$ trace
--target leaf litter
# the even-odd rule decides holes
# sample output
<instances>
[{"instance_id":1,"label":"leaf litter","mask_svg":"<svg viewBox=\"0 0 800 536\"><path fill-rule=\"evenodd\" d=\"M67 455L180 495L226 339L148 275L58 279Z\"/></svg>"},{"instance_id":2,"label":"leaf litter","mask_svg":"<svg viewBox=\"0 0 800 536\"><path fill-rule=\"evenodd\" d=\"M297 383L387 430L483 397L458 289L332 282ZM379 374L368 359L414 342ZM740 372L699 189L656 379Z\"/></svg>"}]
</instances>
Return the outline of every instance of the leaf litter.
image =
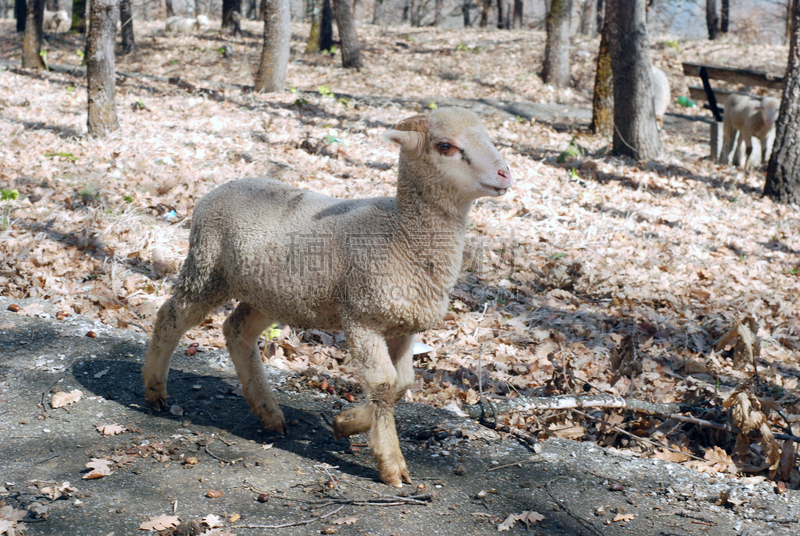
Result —
<instances>
[{"instance_id":1,"label":"leaf litter","mask_svg":"<svg viewBox=\"0 0 800 536\"><path fill-rule=\"evenodd\" d=\"M800 414L797 364L800 357L800 222L796 207L779 206L760 196L764 172L746 172L709 162L706 125L677 123L661 132L666 151L660 160L641 163L607 156L608 140L496 112L482 119L516 176L514 189L498 200L478 200L472 213L462 275L443 323L417 337L431 349L414 357L418 380L407 399L442 407L454 402L472 404L484 397L574 394L584 389L664 403L678 402L700 408L701 418L741 428L734 441L700 425L664 418L621 415L615 410L595 412L602 420L706 460L702 470L764 472L799 485L793 442L776 438L775 429L797 436L796 417L785 423L775 410L789 416ZM11 224L0 241L0 293L10 299L31 297L47 301L17 310L27 316L82 314L117 327L149 332L158 307L167 299L188 246L188 225L195 202L217 184L240 177L269 174L294 185L345 198L393 194L397 153L379 139L381 132L402 118L425 110L422 104L352 99L346 104L329 95L491 98L589 107L597 39L573 38L574 87L558 90L542 84L537 75L544 38L542 33L364 27L365 69L344 73L333 58L303 54L295 41L288 83L300 91L306 104L298 104L297 94L251 95L226 87L221 101L155 81L119 82L120 131L103 140L84 138L86 93L80 80L50 71L35 79L6 70L0 76L1 94L26 96L2 100L0 186L21 192L11 206ZM265 363L297 374L296 388L316 388L351 401L361 393L339 333L302 333L280 325L280 335L262 339ZM261 39L246 35L224 74L208 44L194 36L163 37L158 24L144 24L136 30L168 45L158 62L148 52L120 60L118 70L187 78L202 88L205 81L250 85ZM621 448L623 436L609 427L556 411L500 416L498 430L523 430L539 438L569 437ZM653 60L670 75L673 95L686 94L691 79L682 76L681 61L703 61L712 45L704 41L679 41L679 49L653 35ZM743 55L773 71L783 70L786 47L732 42L712 51L721 64L742 67ZM225 347L220 325L232 308L226 305L186 335L199 349ZM627 447L635 454L679 461L680 457L633 441ZM54 47L47 55L50 63L76 63L71 46ZM11 24L3 22L0 44L19 53ZM557 157L575 144L586 149L563 160ZM77 402L57 392L50 405ZM346 151L317 150L325 139ZM706 111L673 107L669 110L697 116ZM146 100L146 112L135 111L136 100ZM759 448L752 448L749 432L757 433ZM54 125L54 129L26 128L26 124ZM308 26L297 24L295 33L307 35Z\"/></svg>"}]
</instances>

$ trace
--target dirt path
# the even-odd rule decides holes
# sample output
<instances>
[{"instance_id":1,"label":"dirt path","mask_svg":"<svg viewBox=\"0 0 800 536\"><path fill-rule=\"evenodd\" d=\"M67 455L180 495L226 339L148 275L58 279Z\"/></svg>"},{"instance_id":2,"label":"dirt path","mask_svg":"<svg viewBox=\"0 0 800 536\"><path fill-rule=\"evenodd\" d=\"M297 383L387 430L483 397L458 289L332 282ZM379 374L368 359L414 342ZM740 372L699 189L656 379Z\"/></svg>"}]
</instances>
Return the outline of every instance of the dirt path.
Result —
<instances>
[{"instance_id":1,"label":"dirt path","mask_svg":"<svg viewBox=\"0 0 800 536\"><path fill-rule=\"evenodd\" d=\"M264 435L239 393L233 369L224 351L206 351L188 357L183 346L175 357L169 384L173 413L153 414L144 407L140 373L146 339L140 332L113 329L76 315L57 321L52 304L45 303L39 316L29 317L7 310L12 301L0 297L0 454L1 494L7 506L28 510L24 535L118 535L134 533L141 523L160 515L178 516L181 526L164 534L198 534L205 516L217 515L230 533L240 535L278 533L264 526L297 524L279 529L284 535L320 533L394 535L425 533L447 535L494 534L509 515L536 512L545 518L530 525L532 534L590 535L798 534L800 493L792 490L778 496L770 482L754 483L718 475L710 476L655 459L642 460L589 444L555 439L531 446L450 413L418 404L401 404L397 409L400 440L417 486L395 490L377 482L363 436L335 443L328 426L335 412L348 403L306 387L297 377L274 374L279 400L293 426L285 438ZM81 390L82 399L64 408L51 409L52 390ZM92 458L108 460L112 474L94 480L81 479ZM117 423L128 430L120 434L103 436L96 427ZM528 533L520 520L508 534ZM208 498L208 491L222 492L220 497ZM721 494L730 498L719 506ZM34 302L14 301L24 307Z\"/></svg>"}]
</instances>

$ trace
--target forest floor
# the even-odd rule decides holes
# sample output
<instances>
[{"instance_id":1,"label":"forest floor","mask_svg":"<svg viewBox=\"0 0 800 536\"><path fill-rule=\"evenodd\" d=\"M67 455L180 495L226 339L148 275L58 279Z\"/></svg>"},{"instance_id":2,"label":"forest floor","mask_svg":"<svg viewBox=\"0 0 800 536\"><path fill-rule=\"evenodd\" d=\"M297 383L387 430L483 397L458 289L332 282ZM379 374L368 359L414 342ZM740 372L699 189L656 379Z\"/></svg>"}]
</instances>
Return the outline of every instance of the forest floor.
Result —
<instances>
[{"instance_id":1,"label":"forest floor","mask_svg":"<svg viewBox=\"0 0 800 536\"><path fill-rule=\"evenodd\" d=\"M609 410L509 413L492 430L508 445L522 438L549 448L595 453L622 452L646 465L655 459L682 464L701 480L722 479L746 486L773 485L795 509L788 514L796 521L800 480L791 436L800 436L800 273L800 215L797 207L777 205L760 196L765 173L720 166L708 158L708 127L673 115L661 135L665 153L657 160L639 163L608 155L609 140L589 134L581 114L562 121L531 120L484 103L488 100L563 105L569 110L589 109L597 39L573 40L573 87L555 91L537 78L545 45L543 33L362 27L364 69L357 73L339 68L340 56L303 55L307 26L295 25L287 94L259 96L233 85L251 86L260 53L261 27L248 21L241 41L211 31L199 36L165 36L159 23L139 25L136 55L117 61L118 72L182 78L184 85L146 77L118 76L117 105L121 129L102 141L86 137L86 79L67 73L0 70L0 188L19 190L19 199L2 203L11 223L0 235L0 296L18 312L4 312L0 333L14 350L0 366L0 401L33 403L49 425L49 384L26 389L16 376L27 347L40 338L27 322L84 318L145 338L156 311L168 296L186 250L191 209L201 196L219 183L242 177L269 174L291 184L343 198L393 195L397 154L379 135L399 120L434 106L443 97L471 100L517 180L512 190L501 198L477 201L472 212L463 272L444 322L417 337L434 349L417 357L418 382L406 399L438 410L454 402L472 404L484 396L511 397L600 392L653 402L688 404L701 423ZM340 334L286 329L265 347L265 362L310 393L325 382L342 405L341 394L359 394ZM654 61L670 75L673 97L688 94L680 62L702 61L781 72L787 48L728 41L713 43L652 36ZM107 367L122 367L131 378L125 396L83 386L111 404L122 425L144 430L136 374L142 351L79 360L62 371L99 374ZM224 355L220 327L229 305L187 335L203 355ZM80 39L61 33L45 42L49 64L80 66ZM195 438L226 429L240 441L257 440L254 421L245 430L233 416L205 419ZM21 42L10 21L0 21L0 58L19 58ZM737 513L752 507L718 494L716 508ZM302 432L321 448L326 443L313 432L318 419L305 416ZM727 425L761 430L754 438L714 428ZM57 350L41 349L44 369L59 359ZM708 112L672 106L669 113L701 117ZM434 476L418 452L409 459L425 475ZM174 374L170 390L176 399L186 387ZM16 444L2 458L19 458L27 446ZM66 428L62 443L86 444ZM194 367L184 357L176 363L187 375ZM108 446L90 451L110 460ZM45 444L34 434L27 449ZM524 511L508 504L506 515ZM301 411L289 398L280 402Z\"/></svg>"}]
</instances>

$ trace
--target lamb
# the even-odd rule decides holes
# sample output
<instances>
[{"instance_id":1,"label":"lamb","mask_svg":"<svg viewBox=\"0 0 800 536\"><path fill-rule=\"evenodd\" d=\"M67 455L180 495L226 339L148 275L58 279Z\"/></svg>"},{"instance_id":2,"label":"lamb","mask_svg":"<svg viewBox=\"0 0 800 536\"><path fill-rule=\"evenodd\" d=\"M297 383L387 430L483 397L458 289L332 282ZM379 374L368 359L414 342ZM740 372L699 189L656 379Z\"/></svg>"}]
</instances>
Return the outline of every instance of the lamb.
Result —
<instances>
[{"instance_id":1,"label":"lamb","mask_svg":"<svg viewBox=\"0 0 800 536\"><path fill-rule=\"evenodd\" d=\"M652 82L653 100L657 124L660 130L663 126L664 115L669 104L670 100L670 88L669 81L665 73L654 65L652 68Z\"/></svg>"},{"instance_id":2,"label":"lamb","mask_svg":"<svg viewBox=\"0 0 800 536\"><path fill-rule=\"evenodd\" d=\"M57 32L62 28L66 31L71 23L69 16L65 10L49 11L45 9L43 17L43 27L45 30Z\"/></svg>"},{"instance_id":3,"label":"lamb","mask_svg":"<svg viewBox=\"0 0 800 536\"><path fill-rule=\"evenodd\" d=\"M206 29L210 24L206 15L199 15L195 18L188 18L177 16L169 17L166 21L165 31L168 33L176 33L176 32L188 34L192 33L194 31L201 31Z\"/></svg>"},{"instance_id":4,"label":"lamb","mask_svg":"<svg viewBox=\"0 0 800 536\"><path fill-rule=\"evenodd\" d=\"M724 104L723 143L720 161L724 164L729 165L735 153L738 166L747 169L760 166L762 160L767 161L771 155L775 134L775 124L780 108L780 99L768 97L760 101L746 95L732 94L727 97ZM761 155L753 152L753 137L758 138Z\"/></svg>"},{"instance_id":5,"label":"lamb","mask_svg":"<svg viewBox=\"0 0 800 536\"><path fill-rule=\"evenodd\" d=\"M442 108L429 115L406 118L383 136L401 147L396 197L343 200L303 190L270 178L250 178L229 182L215 188L197 203L192 220L189 251L171 297L158 312L143 371L147 404L158 411L166 407L166 383L171 357L182 335L210 312L232 298L241 301L222 327L246 399L269 433L286 433L286 424L263 368L257 343L260 333L275 321L303 329L342 330L365 387L366 403L340 412L333 424L335 439L369 431L369 445L382 481L397 487L412 481L399 446L394 419L394 406L413 382L412 353L414 334L436 325L448 310L448 295L459 274L468 215L475 199L503 195L513 182L509 169L473 112L459 108Z\"/></svg>"}]
</instances>

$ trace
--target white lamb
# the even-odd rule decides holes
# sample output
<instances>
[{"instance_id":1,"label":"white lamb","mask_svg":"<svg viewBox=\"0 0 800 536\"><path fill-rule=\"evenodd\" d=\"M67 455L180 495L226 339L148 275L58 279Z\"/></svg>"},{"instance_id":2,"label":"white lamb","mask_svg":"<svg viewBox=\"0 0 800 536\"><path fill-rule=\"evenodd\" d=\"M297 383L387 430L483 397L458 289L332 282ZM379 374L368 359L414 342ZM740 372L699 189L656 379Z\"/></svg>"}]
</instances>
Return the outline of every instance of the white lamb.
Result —
<instances>
[{"instance_id":1,"label":"white lamb","mask_svg":"<svg viewBox=\"0 0 800 536\"><path fill-rule=\"evenodd\" d=\"M665 73L654 65L652 68L652 83L653 99L656 118L659 129L663 127L664 116L670 102L670 86L669 81Z\"/></svg>"},{"instance_id":2,"label":"white lamb","mask_svg":"<svg viewBox=\"0 0 800 536\"><path fill-rule=\"evenodd\" d=\"M67 12L63 10L53 11L49 11L45 9L43 19L43 28L48 31L58 32L61 31L67 31L71 22Z\"/></svg>"},{"instance_id":3,"label":"white lamb","mask_svg":"<svg viewBox=\"0 0 800 536\"><path fill-rule=\"evenodd\" d=\"M181 33L190 34L196 31L202 31L208 28L210 23L206 15L199 15L195 18L187 18L178 16L170 17L166 20L165 32L170 33Z\"/></svg>"},{"instance_id":4,"label":"white lamb","mask_svg":"<svg viewBox=\"0 0 800 536\"><path fill-rule=\"evenodd\" d=\"M159 310L143 371L147 403L158 410L166 407L166 383L171 356L185 331L203 320L209 312L232 298L241 302L222 327L247 401L268 432L285 433L286 425L263 368L257 342L264 329L276 321L302 329L343 330L365 386L367 402L338 414L333 427L336 439L369 431L369 444L383 482L398 487L412 481L398 443L393 411L395 403L413 382L412 353L414 334L437 325L448 309L449 293L459 274L469 210L478 197L503 195L513 182L508 167L472 111L453 107L402 121L384 137L401 146L396 197L343 200L300 189L273 179L253 178L229 182L214 189L198 202L193 215L189 251L172 296Z\"/></svg>"}]
</instances>

